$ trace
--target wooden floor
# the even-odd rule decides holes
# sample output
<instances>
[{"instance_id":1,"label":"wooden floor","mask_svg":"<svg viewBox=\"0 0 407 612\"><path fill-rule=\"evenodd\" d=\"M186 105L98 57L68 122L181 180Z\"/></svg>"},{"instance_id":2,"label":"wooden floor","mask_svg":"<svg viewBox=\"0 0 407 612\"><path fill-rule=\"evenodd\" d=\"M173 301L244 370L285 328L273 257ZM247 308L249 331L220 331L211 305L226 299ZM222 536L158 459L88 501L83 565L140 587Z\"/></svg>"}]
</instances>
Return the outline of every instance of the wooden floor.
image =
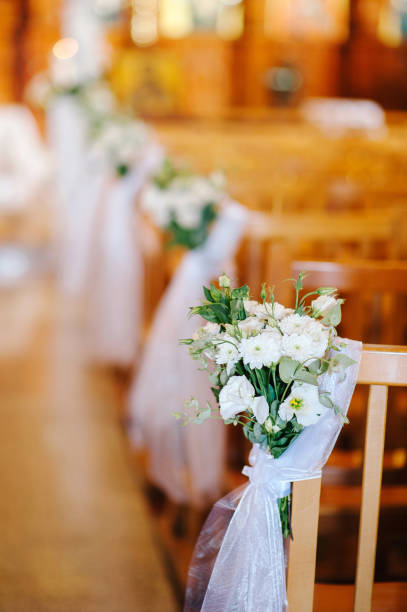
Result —
<instances>
[{"instance_id":1,"label":"wooden floor","mask_svg":"<svg viewBox=\"0 0 407 612\"><path fill-rule=\"evenodd\" d=\"M38 281L24 289L0 291L0 384L1 392L0 415L0 612L170 612L177 609L144 501L133 472L130 468L125 445L115 413L119 397L111 378L101 371L90 371L85 364L85 347L75 313L58 298L50 282Z\"/></svg>"}]
</instances>

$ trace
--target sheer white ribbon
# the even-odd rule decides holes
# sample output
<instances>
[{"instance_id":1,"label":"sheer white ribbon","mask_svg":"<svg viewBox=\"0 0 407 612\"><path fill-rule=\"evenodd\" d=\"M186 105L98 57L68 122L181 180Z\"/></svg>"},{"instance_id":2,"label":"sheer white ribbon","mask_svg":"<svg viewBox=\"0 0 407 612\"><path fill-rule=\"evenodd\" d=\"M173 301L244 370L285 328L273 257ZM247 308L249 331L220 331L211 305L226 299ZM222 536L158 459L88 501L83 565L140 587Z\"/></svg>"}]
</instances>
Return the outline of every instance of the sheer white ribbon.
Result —
<instances>
[{"instance_id":1,"label":"sheer white ribbon","mask_svg":"<svg viewBox=\"0 0 407 612\"><path fill-rule=\"evenodd\" d=\"M149 453L149 469L152 480L164 490L170 498L179 503L188 502L197 505L212 501L219 495L224 467L224 426L220 421L210 420L198 427L183 427L172 414L183 410L185 400L194 395L202 405L212 399L207 373L199 371L184 346L179 345L179 339L191 337L196 328L196 320L188 318L188 309L191 305L200 303L203 285L207 284L222 271L222 264L234 255L248 218L248 211L239 204L230 201L223 208L204 246L187 254L180 265L158 308L139 371L132 387L130 396L131 434L135 445L144 445Z\"/></svg>"},{"instance_id":2,"label":"sheer white ribbon","mask_svg":"<svg viewBox=\"0 0 407 612\"><path fill-rule=\"evenodd\" d=\"M162 162L165 150L155 142L149 145L140 161L128 175L115 181L106 194L99 227L96 232L94 253L93 272L89 288L89 353L92 358L100 362L127 365L132 363L139 345L142 315L143 291L143 258L141 246L140 225L135 204L136 198L149 176L154 173Z\"/></svg>"},{"instance_id":3,"label":"sheer white ribbon","mask_svg":"<svg viewBox=\"0 0 407 612\"><path fill-rule=\"evenodd\" d=\"M186 597L185 612L217 612L221 611L252 612L281 612L286 609L285 566L283 541L277 500L290 493L290 482L320 477L323 466L327 461L341 429L340 419L332 411L328 411L317 424L305 428L299 436L279 458L275 459L259 447L254 447L250 457L251 467L245 467L243 472L251 478L249 484L229 494L215 504L200 534L190 566ZM344 352L357 362L348 369L344 380L339 373L326 374L321 378L320 387L323 391L329 391L334 402L346 413L356 384L362 346L360 342L346 340Z\"/></svg>"},{"instance_id":4,"label":"sheer white ribbon","mask_svg":"<svg viewBox=\"0 0 407 612\"><path fill-rule=\"evenodd\" d=\"M89 127L86 116L78 100L72 95L60 95L55 98L47 109L46 119L47 123L47 139L53 155L55 165L57 194L62 210L58 211L60 218L56 219L63 225L66 215L70 214L69 205L73 195L73 191L77 185L83 172L85 157L88 149Z\"/></svg>"}]
</instances>

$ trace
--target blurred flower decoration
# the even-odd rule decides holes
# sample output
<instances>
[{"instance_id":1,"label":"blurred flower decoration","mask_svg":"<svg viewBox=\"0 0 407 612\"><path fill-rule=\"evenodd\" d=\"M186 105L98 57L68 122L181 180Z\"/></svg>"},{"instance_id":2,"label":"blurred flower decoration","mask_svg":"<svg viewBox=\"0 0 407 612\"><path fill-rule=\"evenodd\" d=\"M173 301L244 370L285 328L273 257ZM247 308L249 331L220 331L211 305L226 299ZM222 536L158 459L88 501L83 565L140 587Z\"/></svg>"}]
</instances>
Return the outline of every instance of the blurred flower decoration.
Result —
<instances>
[{"instance_id":1,"label":"blurred flower decoration","mask_svg":"<svg viewBox=\"0 0 407 612\"><path fill-rule=\"evenodd\" d=\"M219 204L224 197L224 190L225 184L224 177L221 173L215 172L208 176L191 174L184 169L176 168L170 160L166 159L160 170L153 178L143 191L141 199L141 208L150 215L156 225L166 230L170 236L170 245L180 245L192 250L203 245L207 238L210 226L217 216Z\"/></svg>"}]
</instances>

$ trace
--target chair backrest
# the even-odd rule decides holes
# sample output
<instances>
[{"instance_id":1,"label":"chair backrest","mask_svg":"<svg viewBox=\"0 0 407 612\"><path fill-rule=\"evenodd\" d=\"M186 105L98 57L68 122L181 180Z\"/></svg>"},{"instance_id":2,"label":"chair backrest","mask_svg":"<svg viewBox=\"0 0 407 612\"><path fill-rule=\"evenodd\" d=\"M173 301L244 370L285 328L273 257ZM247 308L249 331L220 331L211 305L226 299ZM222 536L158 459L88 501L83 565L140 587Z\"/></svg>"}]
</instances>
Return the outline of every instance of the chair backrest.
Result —
<instances>
[{"instance_id":1,"label":"chair backrest","mask_svg":"<svg viewBox=\"0 0 407 612\"><path fill-rule=\"evenodd\" d=\"M407 216L403 208L389 208L366 211L339 213L317 213L273 215L254 214L247 229L246 238L239 261L239 267L242 271L242 276L256 293L263 279L276 284L278 300L286 304L290 291L289 283L280 283L291 276L291 265L294 260L301 259L327 258L331 260L358 258L387 260L391 258L401 259L407 252Z\"/></svg>"},{"instance_id":2,"label":"chair backrest","mask_svg":"<svg viewBox=\"0 0 407 612\"><path fill-rule=\"evenodd\" d=\"M406 307L407 293L407 261L394 261L353 260L332 262L322 261L294 261L291 266L292 275L297 276L300 271L308 273L303 282L305 291L309 291L321 286L335 286L347 300L343 315L343 321L342 334L348 337L358 338L366 342L377 342L389 344L406 344L407 322L407 311Z\"/></svg>"},{"instance_id":3,"label":"chair backrest","mask_svg":"<svg viewBox=\"0 0 407 612\"><path fill-rule=\"evenodd\" d=\"M354 604L354 612L366 612L371 610L372 591L373 587L382 473L388 390L388 386L407 386L407 347L364 345L358 377L358 383L370 386L365 437L361 511L360 516ZM294 483L293 488L292 520L294 539L290 545L287 586L289 609L298 612L312 612L315 574L319 506L321 479L317 479Z\"/></svg>"}]
</instances>

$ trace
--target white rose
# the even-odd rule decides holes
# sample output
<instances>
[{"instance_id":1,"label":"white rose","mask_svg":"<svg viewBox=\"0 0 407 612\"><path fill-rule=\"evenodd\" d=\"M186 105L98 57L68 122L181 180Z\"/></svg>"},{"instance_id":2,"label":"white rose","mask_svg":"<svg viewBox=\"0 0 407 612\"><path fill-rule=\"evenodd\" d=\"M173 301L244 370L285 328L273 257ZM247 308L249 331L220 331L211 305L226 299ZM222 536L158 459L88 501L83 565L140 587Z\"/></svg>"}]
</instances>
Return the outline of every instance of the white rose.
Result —
<instances>
[{"instance_id":1,"label":"white rose","mask_svg":"<svg viewBox=\"0 0 407 612\"><path fill-rule=\"evenodd\" d=\"M264 366L268 366L272 363L278 362L281 356L281 341L278 335L272 332L265 332L256 336L245 339L242 340L239 346L239 350L245 364L252 368L260 368Z\"/></svg>"},{"instance_id":2,"label":"white rose","mask_svg":"<svg viewBox=\"0 0 407 612\"><path fill-rule=\"evenodd\" d=\"M245 337L249 337L254 332L260 331L264 326L263 322L258 319L254 317L249 317L243 321L239 321L238 326L241 331Z\"/></svg>"},{"instance_id":3,"label":"white rose","mask_svg":"<svg viewBox=\"0 0 407 612\"><path fill-rule=\"evenodd\" d=\"M240 359L240 355L236 344L236 340L228 334L224 334L217 343L217 347L216 362L219 365L226 365L227 374L231 372L233 367Z\"/></svg>"},{"instance_id":4,"label":"white rose","mask_svg":"<svg viewBox=\"0 0 407 612\"><path fill-rule=\"evenodd\" d=\"M326 413L327 409L320 403L319 398L318 387L305 383L294 383L289 395L279 407L279 414L280 418L286 421L290 421L295 415L298 422L305 427L314 424Z\"/></svg>"},{"instance_id":5,"label":"white rose","mask_svg":"<svg viewBox=\"0 0 407 612\"><path fill-rule=\"evenodd\" d=\"M337 301L335 297L328 295L321 295L316 299L312 301L311 305L314 313L320 316L324 314L328 311L334 306L336 305Z\"/></svg>"},{"instance_id":6,"label":"white rose","mask_svg":"<svg viewBox=\"0 0 407 612\"><path fill-rule=\"evenodd\" d=\"M232 376L220 392L219 397L220 413L223 419L226 420L232 418L239 413L250 409L255 393L255 389L245 376Z\"/></svg>"},{"instance_id":7,"label":"white rose","mask_svg":"<svg viewBox=\"0 0 407 612\"><path fill-rule=\"evenodd\" d=\"M251 408L256 419L259 424L263 424L267 418L269 414L269 407L266 398L263 396L258 396L253 398L251 405Z\"/></svg>"}]
</instances>

